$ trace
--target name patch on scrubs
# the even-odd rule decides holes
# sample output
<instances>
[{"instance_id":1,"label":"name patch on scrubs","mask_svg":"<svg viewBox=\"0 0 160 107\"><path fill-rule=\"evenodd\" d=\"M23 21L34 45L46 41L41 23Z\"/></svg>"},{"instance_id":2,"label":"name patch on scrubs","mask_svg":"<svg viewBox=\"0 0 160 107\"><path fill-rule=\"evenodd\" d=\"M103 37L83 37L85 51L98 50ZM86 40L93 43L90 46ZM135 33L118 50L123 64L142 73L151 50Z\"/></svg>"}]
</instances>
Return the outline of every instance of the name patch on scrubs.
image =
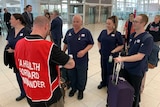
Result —
<instances>
[{"instance_id":1,"label":"name patch on scrubs","mask_svg":"<svg viewBox=\"0 0 160 107\"><path fill-rule=\"evenodd\" d=\"M140 40L138 39L134 41L134 44L139 43L140 43Z\"/></svg>"},{"instance_id":2,"label":"name patch on scrubs","mask_svg":"<svg viewBox=\"0 0 160 107\"><path fill-rule=\"evenodd\" d=\"M20 33L20 36L23 36L23 33Z\"/></svg>"},{"instance_id":3,"label":"name patch on scrubs","mask_svg":"<svg viewBox=\"0 0 160 107\"><path fill-rule=\"evenodd\" d=\"M85 37L85 34L81 34L81 37Z\"/></svg>"},{"instance_id":4,"label":"name patch on scrubs","mask_svg":"<svg viewBox=\"0 0 160 107\"><path fill-rule=\"evenodd\" d=\"M140 40L138 38L137 43L140 43Z\"/></svg>"},{"instance_id":5,"label":"name patch on scrubs","mask_svg":"<svg viewBox=\"0 0 160 107\"><path fill-rule=\"evenodd\" d=\"M115 34L111 34L112 37L115 37Z\"/></svg>"}]
</instances>

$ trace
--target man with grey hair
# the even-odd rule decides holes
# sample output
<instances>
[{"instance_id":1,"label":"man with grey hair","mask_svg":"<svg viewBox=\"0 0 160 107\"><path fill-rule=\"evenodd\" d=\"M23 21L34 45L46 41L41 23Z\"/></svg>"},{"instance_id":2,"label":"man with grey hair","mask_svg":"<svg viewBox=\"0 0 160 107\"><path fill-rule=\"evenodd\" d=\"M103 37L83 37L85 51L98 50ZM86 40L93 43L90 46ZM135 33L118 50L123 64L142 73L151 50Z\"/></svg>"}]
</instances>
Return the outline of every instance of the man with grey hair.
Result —
<instances>
[{"instance_id":1,"label":"man with grey hair","mask_svg":"<svg viewBox=\"0 0 160 107\"><path fill-rule=\"evenodd\" d=\"M82 16L81 16L78 14L74 16L72 22L73 28L69 29L66 34L64 40L64 45L63 49L64 53L68 48L68 54L74 59L76 64L74 68L70 70L68 70L69 79L71 82L71 86L72 90L69 92L69 96L71 97L74 96L75 93L78 89L78 95L77 99L79 100L83 99L83 92L84 92L87 81L88 62L89 60L88 52L93 46L94 42L91 34L89 30L85 28L82 27Z\"/></svg>"},{"instance_id":2,"label":"man with grey hair","mask_svg":"<svg viewBox=\"0 0 160 107\"><path fill-rule=\"evenodd\" d=\"M63 25L63 21L62 20L59 16L59 11L58 10L54 10L53 13L52 18L53 16L53 19L51 23L51 38L56 45L57 43L57 46L61 48L61 40L63 37L62 29Z\"/></svg>"}]
</instances>

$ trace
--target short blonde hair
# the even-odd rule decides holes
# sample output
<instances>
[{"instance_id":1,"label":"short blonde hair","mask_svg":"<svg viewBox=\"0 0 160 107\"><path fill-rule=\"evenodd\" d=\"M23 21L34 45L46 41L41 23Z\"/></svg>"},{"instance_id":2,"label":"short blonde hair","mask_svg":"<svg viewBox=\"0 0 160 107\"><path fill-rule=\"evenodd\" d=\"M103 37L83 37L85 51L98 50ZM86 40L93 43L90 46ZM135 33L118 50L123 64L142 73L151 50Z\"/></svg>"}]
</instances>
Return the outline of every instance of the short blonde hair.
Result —
<instances>
[{"instance_id":1,"label":"short blonde hair","mask_svg":"<svg viewBox=\"0 0 160 107\"><path fill-rule=\"evenodd\" d=\"M160 15L159 15L154 16L159 18L159 22L160 20Z\"/></svg>"}]
</instances>

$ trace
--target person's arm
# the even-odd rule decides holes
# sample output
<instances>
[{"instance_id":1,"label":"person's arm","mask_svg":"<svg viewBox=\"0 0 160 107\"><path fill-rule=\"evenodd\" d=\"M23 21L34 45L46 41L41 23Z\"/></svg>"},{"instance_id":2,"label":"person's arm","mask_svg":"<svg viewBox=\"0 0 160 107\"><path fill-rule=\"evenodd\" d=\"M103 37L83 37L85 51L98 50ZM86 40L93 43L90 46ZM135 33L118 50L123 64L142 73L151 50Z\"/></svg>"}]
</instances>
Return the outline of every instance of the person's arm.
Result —
<instances>
[{"instance_id":1,"label":"person's arm","mask_svg":"<svg viewBox=\"0 0 160 107\"><path fill-rule=\"evenodd\" d=\"M114 49L110 52L112 53L115 53L121 51L123 49L124 45L119 45L121 46L118 46Z\"/></svg>"},{"instance_id":2,"label":"person's arm","mask_svg":"<svg viewBox=\"0 0 160 107\"><path fill-rule=\"evenodd\" d=\"M99 51L101 48L101 44L102 43L98 42L98 47Z\"/></svg>"},{"instance_id":3,"label":"person's arm","mask_svg":"<svg viewBox=\"0 0 160 107\"><path fill-rule=\"evenodd\" d=\"M93 47L93 44L89 44L87 47L82 50L81 50L77 53L77 57L81 58L82 57Z\"/></svg>"},{"instance_id":4,"label":"person's arm","mask_svg":"<svg viewBox=\"0 0 160 107\"><path fill-rule=\"evenodd\" d=\"M55 19L53 19L51 23L51 31L53 31L57 25L57 23Z\"/></svg>"},{"instance_id":5,"label":"person's arm","mask_svg":"<svg viewBox=\"0 0 160 107\"><path fill-rule=\"evenodd\" d=\"M74 67L75 65L75 63L73 59L71 58L66 54L62 51L61 50L60 48L55 45L54 44L51 52L51 57L50 57L52 62L57 63L55 64L64 66L64 68L70 69Z\"/></svg>"},{"instance_id":6,"label":"person's arm","mask_svg":"<svg viewBox=\"0 0 160 107\"><path fill-rule=\"evenodd\" d=\"M121 34L122 33L118 32L117 31L116 36L118 46L114 48L111 52L111 53L115 53L121 51L123 49L124 45L123 39Z\"/></svg>"},{"instance_id":7,"label":"person's arm","mask_svg":"<svg viewBox=\"0 0 160 107\"><path fill-rule=\"evenodd\" d=\"M68 50L68 45L67 40L68 30L65 36L63 41L64 45L62 51L65 52L66 52L67 48Z\"/></svg>"},{"instance_id":8,"label":"person's arm","mask_svg":"<svg viewBox=\"0 0 160 107\"><path fill-rule=\"evenodd\" d=\"M63 50L61 51L66 52L67 48L67 44L64 43Z\"/></svg>"},{"instance_id":9,"label":"person's arm","mask_svg":"<svg viewBox=\"0 0 160 107\"><path fill-rule=\"evenodd\" d=\"M123 29L123 34L126 34L127 29L128 25L128 21L126 21Z\"/></svg>"},{"instance_id":10,"label":"person's arm","mask_svg":"<svg viewBox=\"0 0 160 107\"><path fill-rule=\"evenodd\" d=\"M74 68L75 64L74 60L71 58L69 58L68 62L62 67L69 69L70 69Z\"/></svg>"},{"instance_id":11,"label":"person's arm","mask_svg":"<svg viewBox=\"0 0 160 107\"><path fill-rule=\"evenodd\" d=\"M14 53L14 49L13 49L9 47L9 49L7 49L8 53Z\"/></svg>"},{"instance_id":12,"label":"person's arm","mask_svg":"<svg viewBox=\"0 0 160 107\"><path fill-rule=\"evenodd\" d=\"M142 60L144 58L145 54L141 53L137 53L137 54L129 56L122 57L118 57L114 58L115 62L133 62Z\"/></svg>"}]
</instances>

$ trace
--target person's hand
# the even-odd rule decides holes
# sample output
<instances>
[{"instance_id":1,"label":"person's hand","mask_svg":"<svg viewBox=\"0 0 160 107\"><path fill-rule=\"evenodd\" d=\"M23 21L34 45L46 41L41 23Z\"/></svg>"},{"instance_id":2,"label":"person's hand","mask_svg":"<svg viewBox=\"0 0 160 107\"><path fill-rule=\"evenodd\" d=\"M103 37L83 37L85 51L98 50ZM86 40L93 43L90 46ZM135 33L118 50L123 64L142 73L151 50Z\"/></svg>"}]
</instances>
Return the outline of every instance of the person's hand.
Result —
<instances>
[{"instance_id":1,"label":"person's hand","mask_svg":"<svg viewBox=\"0 0 160 107\"><path fill-rule=\"evenodd\" d=\"M111 53L114 54L115 52L115 50L112 50Z\"/></svg>"},{"instance_id":2,"label":"person's hand","mask_svg":"<svg viewBox=\"0 0 160 107\"><path fill-rule=\"evenodd\" d=\"M6 50L9 52L7 53L13 53L14 51L14 50L10 48Z\"/></svg>"},{"instance_id":3,"label":"person's hand","mask_svg":"<svg viewBox=\"0 0 160 107\"><path fill-rule=\"evenodd\" d=\"M123 58L121 57L117 57L113 59L115 60L113 61L118 62L123 62Z\"/></svg>"},{"instance_id":4,"label":"person's hand","mask_svg":"<svg viewBox=\"0 0 160 107\"><path fill-rule=\"evenodd\" d=\"M82 50L80 50L77 54L78 59L79 58L82 58L85 54L86 53Z\"/></svg>"}]
</instances>

